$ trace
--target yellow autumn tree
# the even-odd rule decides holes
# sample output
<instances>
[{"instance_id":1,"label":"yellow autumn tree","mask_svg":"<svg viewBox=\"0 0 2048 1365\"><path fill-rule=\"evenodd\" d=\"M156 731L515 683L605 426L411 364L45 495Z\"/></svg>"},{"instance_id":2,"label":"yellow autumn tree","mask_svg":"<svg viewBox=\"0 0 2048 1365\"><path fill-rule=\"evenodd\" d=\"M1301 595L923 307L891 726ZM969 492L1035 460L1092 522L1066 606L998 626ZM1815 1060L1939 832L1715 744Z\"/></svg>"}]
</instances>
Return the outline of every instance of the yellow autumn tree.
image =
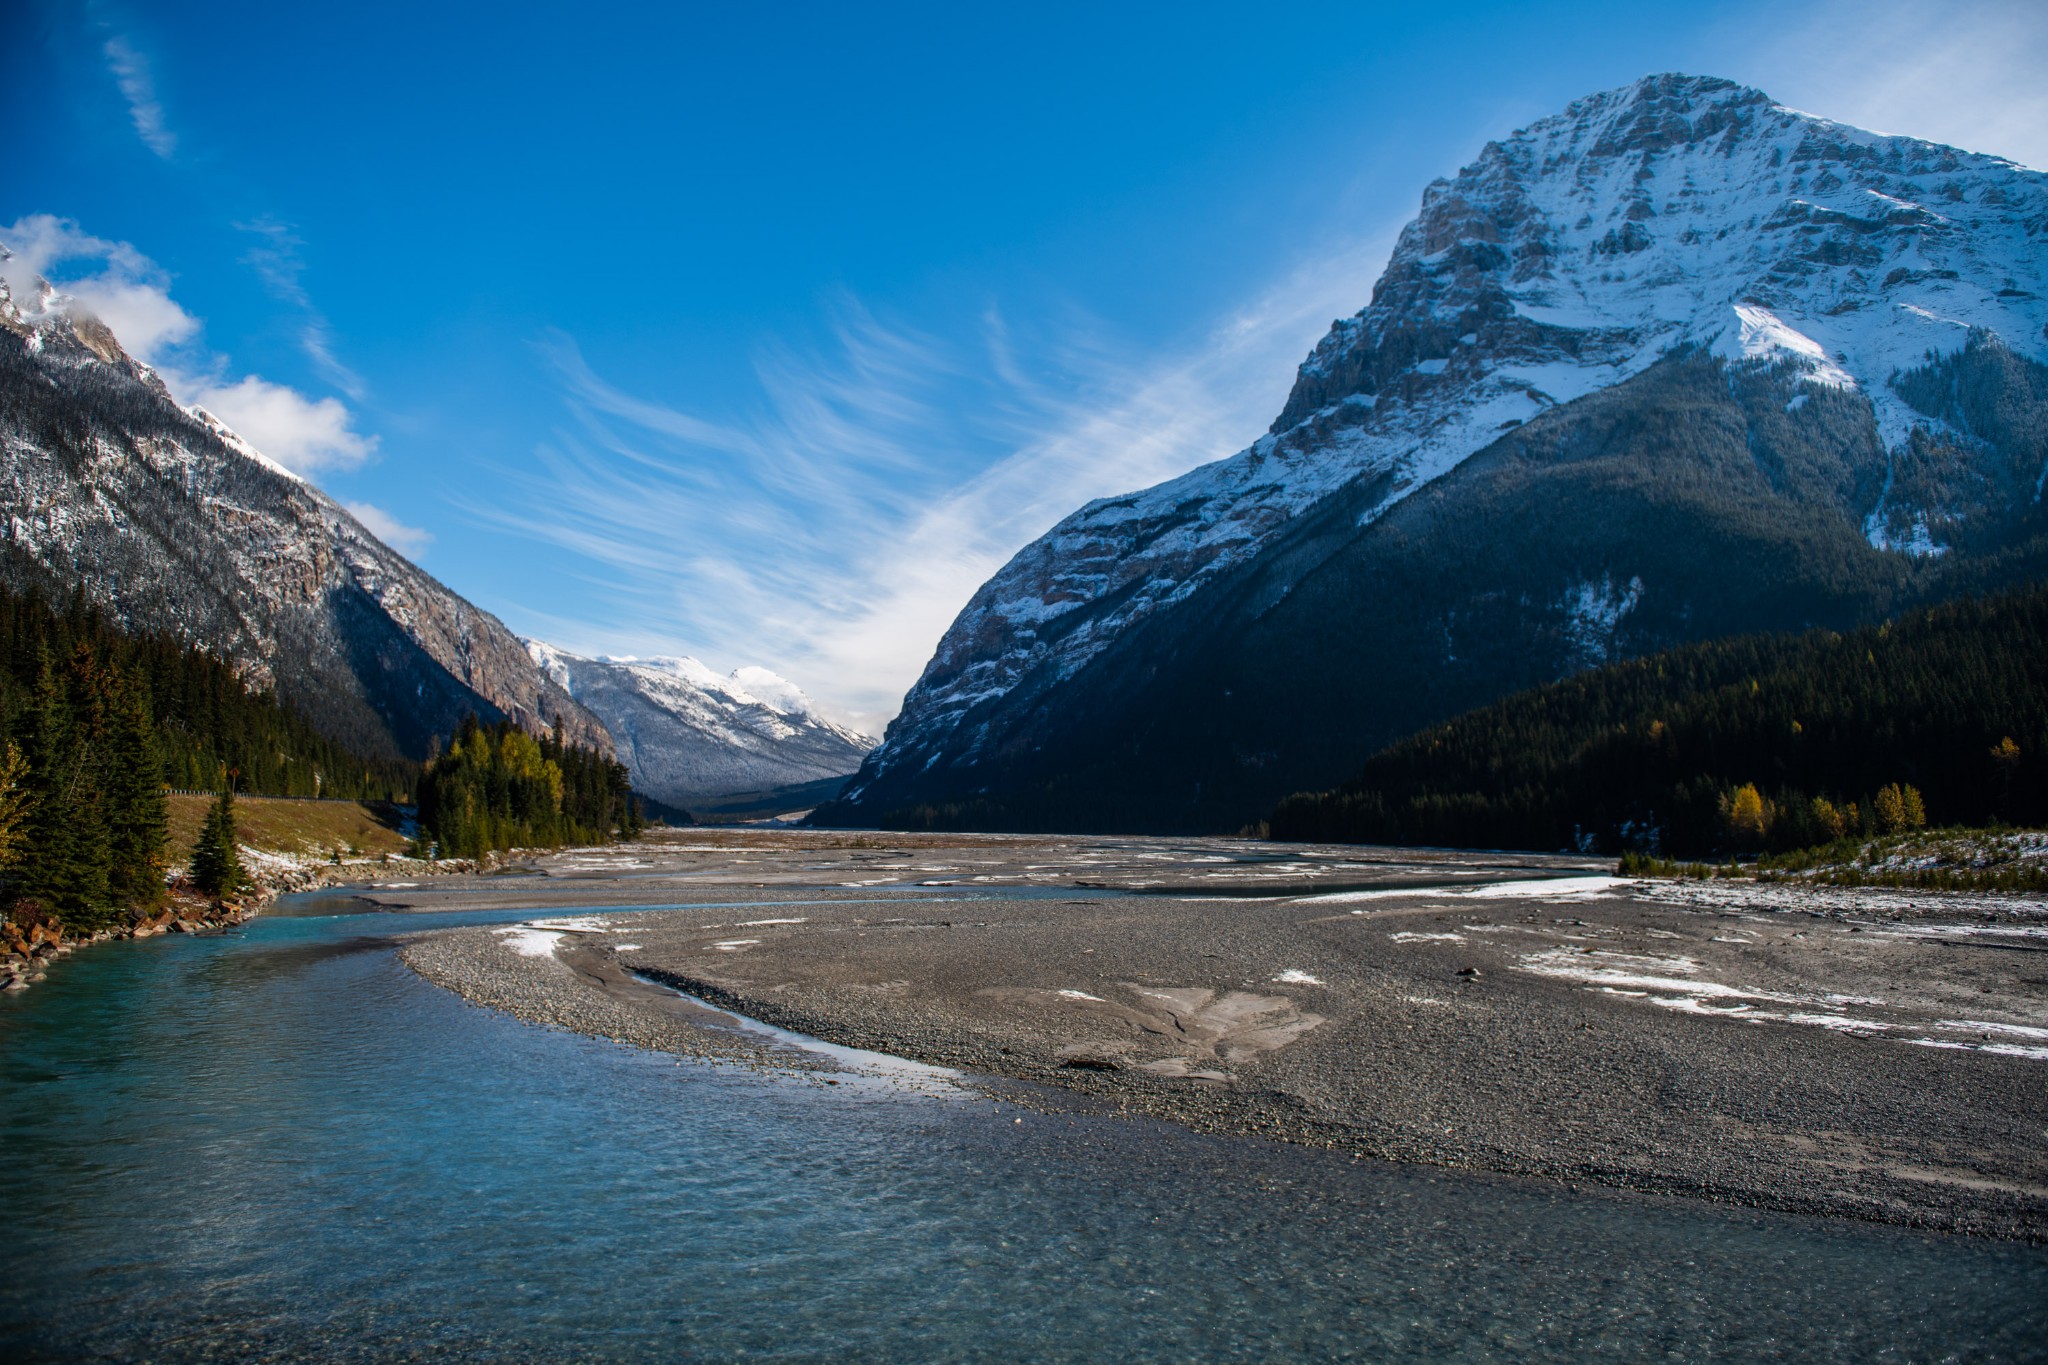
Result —
<instances>
[{"instance_id":1,"label":"yellow autumn tree","mask_svg":"<svg viewBox=\"0 0 2048 1365\"><path fill-rule=\"evenodd\" d=\"M1760 844L1768 831L1774 813L1770 803L1765 800L1754 783L1746 783L1723 796L1720 803L1724 825L1732 839L1742 845Z\"/></svg>"},{"instance_id":2,"label":"yellow autumn tree","mask_svg":"<svg viewBox=\"0 0 2048 1365\"><path fill-rule=\"evenodd\" d=\"M1816 797L1812 803L1812 812L1815 820L1827 834L1830 840L1838 840L1844 836L1848 826L1848 820L1844 812L1825 797Z\"/></svg>"},{"instance_id":3,"label":"yellow autumn tree","mask_svg":"<svg viewBox=\"0 0 2048 1365\"><path fill-rule=\"evenodd\" d=\"M1895 783L1886 785L1875 794L1874 807L1880 830L1888 834L1902 833L1925 825L1924 804L1917 789Z\"/></svg>"}]
</instances>

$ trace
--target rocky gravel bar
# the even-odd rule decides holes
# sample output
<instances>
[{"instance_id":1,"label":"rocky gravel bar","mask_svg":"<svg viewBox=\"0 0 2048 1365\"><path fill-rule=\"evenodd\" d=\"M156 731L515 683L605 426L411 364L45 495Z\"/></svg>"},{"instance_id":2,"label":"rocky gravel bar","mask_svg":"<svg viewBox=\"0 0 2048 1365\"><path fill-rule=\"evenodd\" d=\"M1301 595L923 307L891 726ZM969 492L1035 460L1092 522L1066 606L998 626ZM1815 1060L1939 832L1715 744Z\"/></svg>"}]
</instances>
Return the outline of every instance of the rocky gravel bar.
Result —
<instances>
[{"instance_id":1,"label":"rocky gravel bar","mask_svg":"<svg viewBox=\"0 0 2048 1365\"><path fill-rule=\"evenodd\" d=\"M1243 841L679 830L623 847L536 859L503 875L363 892L389 909L519 908L534 914L519 926L427 932L408 939L404 958L427 979L521 1018L658 1050L829 1079L852 1064L764 1035L748 1021L943 1068L1047 1107L1104 1108L1385 1159L2032 1241L2048 1240L2048 904L2025 899L1621 881L1605 863L1560 857L1277 845Z\"/></svg>"}]
</instances>

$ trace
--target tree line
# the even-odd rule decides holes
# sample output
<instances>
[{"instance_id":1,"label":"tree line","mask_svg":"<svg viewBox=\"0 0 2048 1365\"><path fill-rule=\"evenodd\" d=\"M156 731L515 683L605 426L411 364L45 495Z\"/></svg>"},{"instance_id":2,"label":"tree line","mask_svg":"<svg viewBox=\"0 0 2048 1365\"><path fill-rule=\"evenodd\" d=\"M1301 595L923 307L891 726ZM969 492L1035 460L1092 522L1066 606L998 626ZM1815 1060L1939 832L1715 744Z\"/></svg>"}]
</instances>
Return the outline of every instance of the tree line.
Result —
<instances>
[{"instance_id":1,"label":"tree line","mask_svg":"<svg viewBox=\"0 0 2048 1365\"><path fill-rule=\"evenodd\" d=\"M40 650L36 675L14 718L0 763L4 773L0 867L12 910L30 901L71 930L88 932L107 926L128 907L147 909L163 901L168 817L160 760L145 687L137 672L116 666L82 645L60 663L47 648Z\"/></svg>"},{"instance_id":2,"label":"tree line","mask_svg":"<svg viewBox=\"0 0 2048 1365\"><path fill-rule=\"evenodd\" d=\"M234 772L241 791L266 795L408 802L419 766L401 759L365 759L322 734L301 711L281 701L270 689L249 686L231 663L164 634L128 634L79 597L61 608L40 595L0 588L0 721L11 734L35 686L44 652L61 663L85 649L105 668L137 677L145 694L166 783L174 789L213 790L224 770Z\"/></svg>"},{"instance_id":3,"label":"tree line","mask_svg":"<svg viewBox=\"0 0 2048 1365\"><path fill-rule=\"evenodd\" d=\"M208 819L194 867L195 888L213 897L238 890L243 880L234 845L230 789L276 795L403 800L411 791L417 769L404 762L362 759L321 736L304 716L242 682L228 663L163 635L126 635L82 599L60 607L37 594L0 589L0 880L0 901L15 920L47 915L72 932L89 933L161 904L166 896L169 787L221 790L224 796Z\"/></svg>"},{"instance_id":4,"label":"tree line","mask_svg":"<svg viewBox=\"0 0 2048 1365\"><path fill-rule=\"evenodd\" d=\"M615 836L633 838L642 829L643 817L624 765L592 748L564 743L559 722L550 734L536 738L507 720L486 726L473 715L464 719L446 753L429 761L418 782L418 823L440 857L477 858L492 850L607 842Z\"/></svg>"},{"instance_id":5,"label":"tree line","mask_svg":"<svg viewBox=\"0 0 2048 1365\"><path fill-rule=\"evenodd\" d=\"M479 857L491 850L598 842L639 833L644 820L624 765L592 749L564 743L560 730L537 738L504 720L487 727L471 715L446 752L422 768L404 760L363 758L320 734L306 716L268 691L245 686L229 663L165 635L126 635L82 600L59 606L38 595L0 588L0 901L14 918L44 913L74 932L89 933L163 903L169 857L166 788L213 790L220 794L202 829L190 871L194 890L217 898L244 885L234 830L233 793L405 802L417 793L420 824L440 856Z\"/></svg>"},{"instance_id":6,"label":"tree line","mask_svg":"<svg viewBox=\"0 0 2048 1365\"><path fill-rule=\"evenodd\" d=\"M1268 825L1274 838L1478 847L1634 849L1687 857L1806 848L1854 835L1901 832L1920 825L2048 822L2048 589L2036 586L2002 595L1956 601L1859 631L1747 636L1692 645L1601 668L1515 695L1421 731L1374 754L1356 780L1335 790L1290 796L1273 812Z\"/></svg>"}]
</instances>

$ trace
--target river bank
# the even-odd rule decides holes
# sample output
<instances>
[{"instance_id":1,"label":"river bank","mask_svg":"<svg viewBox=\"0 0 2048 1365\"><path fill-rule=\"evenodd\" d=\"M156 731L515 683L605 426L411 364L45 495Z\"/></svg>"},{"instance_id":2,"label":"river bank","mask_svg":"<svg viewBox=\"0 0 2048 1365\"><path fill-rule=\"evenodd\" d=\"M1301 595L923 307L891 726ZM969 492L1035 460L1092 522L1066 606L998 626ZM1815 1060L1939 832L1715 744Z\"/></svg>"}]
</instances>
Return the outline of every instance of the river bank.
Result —
<instances>
[{"instance_id":1,"label":"river bank","mask_svg":"<svg viewBox=\"0 0 2048 1365\"><path fill-rule=\"evenodd\" d=\"M465 930L411 941L405 960L429 979L515 1016L674 1052L815 1067L714 1026L659 985L828 1041L1041 1087L1040 1093L1227 1134L1255 1135L1390 1160L2037 1241L2048 1231L2048 907L2024 900L1795 889L1624 883L1584 860L1183 841L681 832L622 848L538 860L531 878L365 893L390 908L532 906L536 918L517 930ZM603 905L688 906L605 920ZM549 924L548 905L583 912Z\"/></svg>"},{"instance_id":2,"label":"river bank","mask_svg":"<svg viewBox=\"0 0 2048 1365\"><path fill-rule=\"evenodd\" d=\"M0 1124L18 1170L0 1276L0 1355L9 1360L956 1360L963 1361L1500 1359L2027 1359L2048 1337L2048 1248L1371 1161L1305 1145L1209 1134L1128 1113L1111 1098L1005 1080L920 1085L806 1067L793 1077L609 1042L470 1005L405 966L394 950L422 927L473 928L492 943L536 946L535 909L569 919L578 873L356 886L287 898L227 933L163 935L77 954L47 989L0 998ZM806 917L805 899L880 918L913 917L935 889L755 887L779 873L752 862L705 923ZM598 879L612 929L708 900L656 870L654 894L633 899L633 873ZM566 978L574 969L508 950L507 958ZM458 910L464 900L513 897L515 910ZM410 911L379 913L364 898L410 899Z\"/></svg>"},{"instance_id":3,"label":"river bank","mask_svg":"<svg viewBox=\"0 0 2048 1365\"><path fill-rule=\"evenodd\" d=\"M377 858L314 862L306 857L243 845L240 851L246 883L241 893L214 899L191 890L180 870L169 883L163 904L150 911L131 911L125 921L87 933L68 933L54 918L39 914L24 924L11 918L0 919L0 992L19 992L46 980L48 969L84 946L167 934L217 932L246 921L283 896L361 882L365 873L387 877L475 876L488 870L469 860L432 861L384 855Z\"/></svg>"}]
</instances>

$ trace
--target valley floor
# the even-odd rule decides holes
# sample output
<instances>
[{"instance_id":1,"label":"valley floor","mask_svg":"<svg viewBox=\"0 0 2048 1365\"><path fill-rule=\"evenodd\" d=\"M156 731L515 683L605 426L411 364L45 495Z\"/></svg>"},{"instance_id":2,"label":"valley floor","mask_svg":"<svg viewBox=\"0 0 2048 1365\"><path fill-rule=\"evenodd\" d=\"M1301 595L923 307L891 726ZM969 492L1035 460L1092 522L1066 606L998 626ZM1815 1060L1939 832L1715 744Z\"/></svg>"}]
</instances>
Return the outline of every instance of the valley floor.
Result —
<instances>
[{"instance_id":1,"label":"valley floor","mask_svg":"<svg viewBox=\"0 0 2048 1365\"><path fill-rule=\"evenodd\" d=\"M1557 857L1163 839L676 830L616 849L579 850L535 861L523 876L441 878L362 892L387 909L534 908L528 926L423 933L404 952L416 971L482 1005L641 1046L816 1074L837 1064L747 1030L721 1008L814 1037L958 1070L1013 1103L1126 1111L1380 1158L2030 1240L2048 1240L2048 905L2037 899L1617 880L1607 864Z\"/></svg>"}]
</instances>

